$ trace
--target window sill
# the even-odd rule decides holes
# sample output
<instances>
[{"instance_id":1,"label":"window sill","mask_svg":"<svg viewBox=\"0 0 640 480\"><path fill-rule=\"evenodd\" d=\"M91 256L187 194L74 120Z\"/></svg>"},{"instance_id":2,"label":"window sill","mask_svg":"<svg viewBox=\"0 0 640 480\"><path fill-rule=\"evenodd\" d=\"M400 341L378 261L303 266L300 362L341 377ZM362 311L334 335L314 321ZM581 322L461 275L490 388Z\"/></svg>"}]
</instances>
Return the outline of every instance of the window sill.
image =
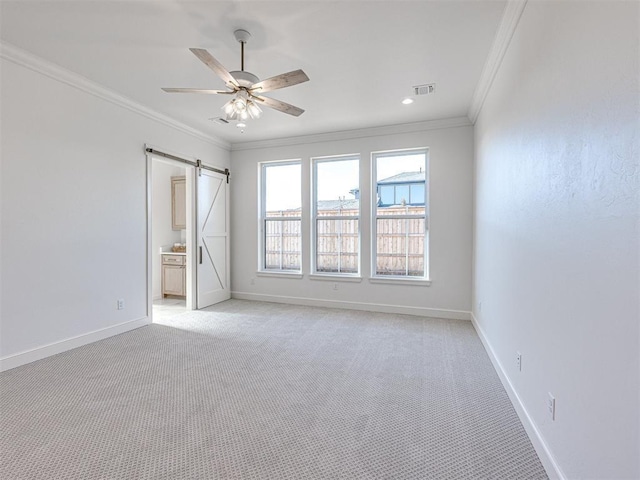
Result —
<instances>
[{"instance_id":1,"label":"window sill","mask_svg":"<svg viewBox=\"0 0 640 480\"><path fill-rule=\"evenodd\" d=\"M390 277L370 277L368 282L375 284L389 284L402 285L425 286L431 286L431 280L420 278L394 277L388 276Z\"/></svg>"},{"instance_id":2,"label":"window sill","mask_svg":"<svg viewBox=\"0 0 640 480\"><path fill-rule=\"evenodd\" d=\"M288 278L292 278L299 279L303 278L303 274L299 272L277 271L257 271L255 276L262 277L267 277Z\"/></svg>"},{"instance_id":3,"label":"window sill","mask_svg":"<svg viewBox=\"0 0 640 480\"><path fill-rule=\"evenodd\" d=\"M316 280L338 282L346 282L359 283L362 281L362 277L356 275L338 274L321 274L317 273L315 274L310 274L309 277L312 280Z\"/></svg>"}]
</instances>

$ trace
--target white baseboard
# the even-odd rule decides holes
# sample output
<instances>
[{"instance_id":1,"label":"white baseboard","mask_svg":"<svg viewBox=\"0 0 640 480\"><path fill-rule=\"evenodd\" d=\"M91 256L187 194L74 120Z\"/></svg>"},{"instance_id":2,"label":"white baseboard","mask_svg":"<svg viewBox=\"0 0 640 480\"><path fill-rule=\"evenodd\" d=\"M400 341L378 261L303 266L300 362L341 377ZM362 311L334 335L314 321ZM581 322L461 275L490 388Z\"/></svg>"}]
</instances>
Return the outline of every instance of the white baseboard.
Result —
<instances>
[{"instance_id":1,"label":"white baseboard","mask_svg":"<svg viewBox=\"0 0 640 480\"><path fill-rule=\"evenodd\" d=\"M483 330L479 324L473 312L470 312L471 317L471 321L495 369L513 405L528 436L550 479L566 480L566 478L556 461L539 430L519 397L500 362L494 352Z\"/></svg>"},{"instance_id":2,"label":"white baseboard","mask_svg":"<svg viewBox=\"0 0 640 480\"><path fill-rule=\"evenodd\" d=\"M332 300L328 300L312 298L284 296L231 291L232 298L247 300L310 306L324 307L376 312L400 314L459 320L471 320L470 312L464 311L405 306Z\"/></svg>"},{"instance_id":3,"label":"white baseboard","mask_svg":"<svg viewBox=\"0 0 640 480\"><path fill-rule=\"evenodd\" d=\"M150 324L148 316L138 319L122 323L87 333L12 355L0 358L0 371L5 371L60 353L104 339L119 334Z\"/></svg>"}]
</instances>

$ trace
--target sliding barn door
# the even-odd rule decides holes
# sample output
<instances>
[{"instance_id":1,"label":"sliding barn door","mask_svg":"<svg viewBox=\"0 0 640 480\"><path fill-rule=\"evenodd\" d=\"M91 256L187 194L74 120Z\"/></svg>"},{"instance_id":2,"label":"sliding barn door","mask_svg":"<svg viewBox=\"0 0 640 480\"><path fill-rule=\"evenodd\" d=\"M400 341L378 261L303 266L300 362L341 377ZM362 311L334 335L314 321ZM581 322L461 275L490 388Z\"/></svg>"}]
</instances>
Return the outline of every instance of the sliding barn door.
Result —
<instances>
[{"instance_id":1,"label":"sliding barn door","mask_svg":"<svg viewBox=\"0 0 640 480\"><path fill-rule=\"evenodd\" d=\"M229 238L229 192L227 179L225 175L202 169L197 176L197 225L198 239L197 260L197 308L200 309L230 298L229 279L229 255L230 251Z\"/></svg>"}]
</instances>

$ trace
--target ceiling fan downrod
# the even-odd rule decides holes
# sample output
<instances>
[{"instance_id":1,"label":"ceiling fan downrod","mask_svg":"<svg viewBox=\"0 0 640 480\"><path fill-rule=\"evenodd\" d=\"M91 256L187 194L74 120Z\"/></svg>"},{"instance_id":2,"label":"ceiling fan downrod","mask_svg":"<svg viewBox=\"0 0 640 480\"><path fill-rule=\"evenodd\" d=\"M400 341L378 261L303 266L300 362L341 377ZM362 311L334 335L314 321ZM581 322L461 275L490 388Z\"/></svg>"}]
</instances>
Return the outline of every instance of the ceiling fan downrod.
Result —
<instances>
[{"instance_id":1,"label":"ceiling fan downrod","mask_svg":"<svg viewBox=\"0 0 640 480\"><path fill-rule=\"evenodd\" d=\"M244 71L244 48L245 42L243 41L241 41L241 71Z\"/></svg>"},{"instance_id":2,"label":"ceiling fan downrod","mask_svg":"<svg viewBox=\"0 0 640 480\"><path fill-rule=\"evenodd\" d=\"M244 50L245 44L251 36L249 32L243 29L239 29L234 31L234 35L236 39L241 45L241 71L244 71Z\"/></svg>"}]
</instances>

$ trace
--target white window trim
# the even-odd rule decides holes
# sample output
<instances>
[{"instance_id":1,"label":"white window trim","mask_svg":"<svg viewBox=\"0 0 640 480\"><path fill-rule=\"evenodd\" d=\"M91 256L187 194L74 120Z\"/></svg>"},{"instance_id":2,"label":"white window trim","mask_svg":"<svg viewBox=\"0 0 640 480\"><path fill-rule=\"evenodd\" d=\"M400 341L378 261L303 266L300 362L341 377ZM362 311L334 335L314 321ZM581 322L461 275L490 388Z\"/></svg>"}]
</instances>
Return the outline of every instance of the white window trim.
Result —
<instances>
[{"instance_id":1,"label":"white window trim","mask_svg":"<svg viewBox=\"0 0 640 480\"><path fill-rule=\"evenodd\" d=\"M320 273L310 274L309 277L311 280L328 281L347 282L358 283L362 282L362 276L354 274Z\"/></svg>"},{"instance_id":2,"label":"white window trim","mask_svg":"<svg viewBox=\"0 0 640 480\"><path fill-rule=\"evenodd\" d=\"M290 278L302 279L305 276L299 271L288 270L264 270L260 271L256 271L256 276L261 277L269 277Z\"/></svg>"},{"instance_id":3,"label":"white window trim","mask_svg":"<svg viewBox=\"0 0 640 480\"><path fill-rule=\"evenodd\" d=\"M430 203L429 198L430 194L429 181L429 147L416 148L371 152L371 179L370 183L371 193L371 267L371 275L369 279L369 283L386 284L422 285L427 286L431 285L428 253L430 245L429 238L430 229L429 212ZM392 156L415 155L423 152L425 156L425 215L382 215L378 216L377 205L377 159ZM424 276L405 276L377 275L377 224L378 218L408 218L424 218L425 224L424 272Z\"/></svg>"},{"instance_id":4,"label":"white window trim","mask_svg":"<svg viewBox=\"0 0 640 480\"><path fill-rule=\"evenodd\" d=\"M302 158L286 160L262 162L258 163L258 181L259 203L258 220L259 224L258 233L259 238L258 245L259 250L258 255L258 263L257 275L262 276L268 276L298 278L302 278L303 253L301 248L300 270L265 269L266 259L265 251L266 247L266 224L267 220L266 213L266 177L264 173L267 167L290 165L300 165L302 174ZM301 187L300 197L301 211L301 215L297 217L283 217L279 220L280 217L267 217L271 221L300 221L302 230L302 189ZM300 241L302 246L303 239L302 236Z\"/></svg>"},{"instance_id":5,"label":"white window trim","mask_svg":"<svg viewBox=\"0 0 640 480\"><path fill-rule=\"evenodd\" d=\"M401 285L426 286L430 286L432 282L430 279L424 277L384 276L375 276L369 278L369 283L376 284L390 284Z\"/></svg>"},{"instance_id":6,"label":"white window trim","mask_svg":"<svg viewBox=\"0 0 640 480\"><path fill-rule=\"evenodd\" d=\"M360 200L358 206L358 215L343 216L337 215L317 217L317 164L327 162L355 160L358 165L358 183L357 188L360 188L359 181L360 177L359 173L361 169L360 166L361 158L359 154L346 154L345 155L318 157L311 157L311 250L311 273L309 278L317 280L330 279L328 280L344 279L347 281L361 281L361 253L362 249L361 218L362 209ZM317 231L317 222L318 218L325 220L358 220L358 248L357 273L345 272L321 272L317 271L317 241L316 237Z\"/></svg>"}]
</instances>

